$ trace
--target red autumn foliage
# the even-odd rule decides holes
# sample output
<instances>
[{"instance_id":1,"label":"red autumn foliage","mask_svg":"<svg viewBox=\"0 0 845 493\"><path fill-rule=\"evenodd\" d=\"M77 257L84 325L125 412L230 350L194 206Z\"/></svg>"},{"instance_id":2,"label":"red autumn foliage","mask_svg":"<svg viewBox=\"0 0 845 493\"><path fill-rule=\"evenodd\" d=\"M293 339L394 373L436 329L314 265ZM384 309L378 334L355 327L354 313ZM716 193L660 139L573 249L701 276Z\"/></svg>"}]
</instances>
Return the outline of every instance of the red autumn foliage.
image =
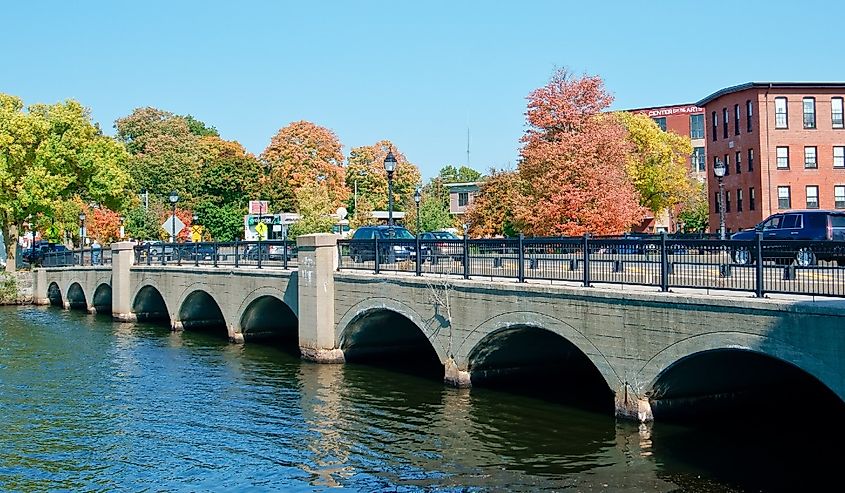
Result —
<instances>
[{"instance_id":1,"label":"red autumn foliage","mask_svg":"<svg viewBox=\"0 0 845 493\"><path fill-rule=\"evenodd\" d=\"M528 95L527 121L529 128L523 137L519 173L525 185L525 195L518 209L518 217L525 232L537 236L570 236L588 233L601 235L623 233L642 218L643 209L639 206L636 191L625 173L626 158L631 151L625 128L614 115L601 113L612 101L600 78L595 76L575 77L563 70L558 70L547 84Z\"/></svg>"},{"instance_id":2,"label":"red autumn foliage","mask_svg":"<svg viewBox=\"0 0 845 493\"><path fill-rule=\"evenodd\" d=\"M120 220L120 215L116 212L107 208L97 207L92 208L87 208L86 219L86 236L92 240L96 240L102 245L108 244L119 240Z\"/></svg>"}]
</instances>

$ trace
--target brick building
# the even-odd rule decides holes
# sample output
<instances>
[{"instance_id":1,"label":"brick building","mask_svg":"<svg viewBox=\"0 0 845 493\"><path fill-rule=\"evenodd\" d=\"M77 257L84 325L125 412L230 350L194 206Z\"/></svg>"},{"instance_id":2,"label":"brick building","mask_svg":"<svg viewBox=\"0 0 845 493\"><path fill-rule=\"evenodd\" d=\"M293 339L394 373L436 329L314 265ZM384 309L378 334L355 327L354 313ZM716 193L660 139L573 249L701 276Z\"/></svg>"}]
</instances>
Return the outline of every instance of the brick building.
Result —
<instances>
[{"instance_id":1,"label":"brick building","mask_svg":"<svg viewBox=\"0 0 845 493\"><path fill-rule=\"evenodd\" d=\"M789 209L845 209L845 129L843 125L843 99L845 95L845 82L819 83L753 82L722 89L695 103L705 111L707 179L710 202L710 231L717 231L719 222L718 183L713 174L713 166L719 159L726 164L725 190L726 227L730 232L752 227L770 214Z\"/></svg>"},{"instance_id":2,"label":"brick building","mask_svg":"<svg viewBox=\"0 0 845 493\"><path fill-rule=\"evenodd\" d=\"M643 114L653 119L662 130L690 137L693 148L693 152L686 162L695 176L702 181L706 179L705 133L704 109L692 104L630 109L625 111L639 114ZM670 232L676 231L677 226L668 210L654 218L649 212L640 225L634 228L635 231L652 233L664 230Z\"/></svg>"}]
</instances>

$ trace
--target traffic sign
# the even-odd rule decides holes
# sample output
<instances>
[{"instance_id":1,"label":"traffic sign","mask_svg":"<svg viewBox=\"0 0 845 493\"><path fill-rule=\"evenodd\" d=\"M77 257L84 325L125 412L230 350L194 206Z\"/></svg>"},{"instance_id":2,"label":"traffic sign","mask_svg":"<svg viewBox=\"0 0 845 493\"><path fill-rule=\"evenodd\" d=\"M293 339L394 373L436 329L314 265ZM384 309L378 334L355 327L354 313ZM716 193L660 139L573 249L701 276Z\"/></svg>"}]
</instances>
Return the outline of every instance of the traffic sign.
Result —
<instances>
[{"instance_id":1,"label":"traffic sign","mask_svg":"<svg viewBox=\"0 0 845 493\"><path fill-rule=\"evenodd\" d=\"M268 230L267 224L263 222L259 222L255 227L256 233L262 238L266 238L267 228Z\"/></svg>"},{"instance_id":2,"label":"traffic sign","mask_svg":"<svg viewBox=\"0 0 845 493\"><path fill-rule=\"evenodd\" d=\"M170 215L161 226L166 232L166 233L171 234L174 230L173 226L175 221L175 234L177 235L185 228L185 224L177 217L174 215Z\"/></svg>"}]
</instances>

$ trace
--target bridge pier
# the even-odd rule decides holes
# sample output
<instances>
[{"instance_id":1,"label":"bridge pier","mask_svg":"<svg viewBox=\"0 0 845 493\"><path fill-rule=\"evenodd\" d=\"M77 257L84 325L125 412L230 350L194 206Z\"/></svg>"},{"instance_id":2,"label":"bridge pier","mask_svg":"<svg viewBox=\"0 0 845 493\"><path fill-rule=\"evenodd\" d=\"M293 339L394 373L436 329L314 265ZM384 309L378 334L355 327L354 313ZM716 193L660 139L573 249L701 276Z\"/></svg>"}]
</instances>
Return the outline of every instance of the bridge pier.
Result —
<instances>
[{"instance_id":1,"label":"bridge pier","mask_svg":"<svg viewBox=\"0 0 845 493\"><path fill-rule=\"evenodd\" d=\"M615 414L617 418L644 423L650 422L654 419L650 403L647 398L642 398L632 391L629 385L624 385L615 392Z\"/></svg>"},{"instance_id":2,"label":"bridge pier","mask_svg":"<svg viewBox=\"0 0 845 493\"><path fill-rule=\"evenodd\" d=\"M297 239L299 270L297 278L298 286L299 328L299 346L301 357L306 360L322 363L344 363L344 352L336 346L335 329L335 285L334 276L338 260L336 235L330 234L301 235Z\"/></svg>"},{"instance_id":3,"label":"bridge pier","mask_svg":"<svg viewBox=\"0 0 845 493\"><path fill-rule=\"evenodd\" d=\"M132 288L130 280L130 270L134 262L134 245L130 242L118 242L111 245L112 257L112 278L111 282L112 294L112 315L113 319L124 322L132 322L137 320L137 316L132 310Z\"/></svg>"},{"instance_id":4,"label":"bridge pier","mask_svg":"<svg viewBox=\"0 0 845 493\"><path fill-rule=\"evenodd\" d=\"M35 270L33 278L33 303L36 305L49 305L50 303L48 292L49 284L47 280L47 272L43 267Z\"/></svg>"},{"instance_id":5,"label":"bridge pier","mask_svg":"<svg viewBox=\"0 0 845 493\"><path fill-rule=\"evenodd\" d=\"M460 369L460 368L452 357L449 357L444 364L444 382L449 385L459 388L469 388L472 386L470 373L465 369Z\"/></svg>"}]
</instances>

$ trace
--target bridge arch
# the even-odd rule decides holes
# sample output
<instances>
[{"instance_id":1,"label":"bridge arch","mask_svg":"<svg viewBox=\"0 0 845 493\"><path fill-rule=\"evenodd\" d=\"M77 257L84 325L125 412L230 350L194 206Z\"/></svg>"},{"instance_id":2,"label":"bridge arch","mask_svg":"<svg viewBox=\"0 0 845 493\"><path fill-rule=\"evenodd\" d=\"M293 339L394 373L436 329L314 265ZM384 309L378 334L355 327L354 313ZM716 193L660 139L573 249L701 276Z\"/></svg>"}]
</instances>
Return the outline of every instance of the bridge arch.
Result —
<instances>
[{"instance_id":1,"label":"bridge arch","mask_svg":"<svg viewBox=\"0 0 845 493\"><path fill-rule=\"evenodd\" d=\"M613 408L614 391L620 384L620 378L615 374L604 356L585 336L564 321L533 312L512 312L494 317L481 324L474 332L485 335L474 343L465 356L466 365L473 386L491 386L512 388L525 393L536 393L552 400L557 400L610 412ZM553 386L559 386L565 381L566 390L555 391Z\"/></svg>"},{"instance_id":2,"label":"bridge arch","mask_svg":"<svg viewBox=\"0 0 845 493\"><path fill-rule=\"evenodd\" d=\"M643 381L648 382L644 392L651 402L655 419L686 419L692 416L699 418L727 413L736 414L745 408L769 406L786 393L791 399L816 401L841 411L845 410L845 397L836 392L836 375L834 369L828 368L810 352L802 351L786 342L773 337L747 333L726 331L697 335L682 340L664 349L645 364L640 372Z\"/></svg>"},{"instance_id":3,"label":"bridge arch","mask_svg":"<svg viewBox=\"0 0 845 493\"><path fill-rule=\"evenodd\" d=\"M220 304L214 296L207 291L200 289L194 289L183 296L179 304L178 319L184 330L191 330L204 331L228 336L228 327L222 310Z\"/></svg>"},{"instance_id":4,"label":"bridge arch","mask_svg":"<svg viewBox=\"0 0 845 493\"><path fill-rule=\"evenodd\" d=\"M112 310L112 291L111 286L107 283L101 283L96 288L93 295L92 304L98 314L110 314Z\"/></svg>"},{"instance_id":5,"label":"bridge arch","mask_svg":"<svg viewBox=\"0 0 845 493\"><path fill-rule=\"evenodd\" d=\"M147 322L162 322L169 323L170 319L169 311L166 303L160 291L154 285L146 284L141 287L136 293L133 301L132 310L138 321Z\"/></svg>"},{"instance_id":6,"label":"bridge arch","mask_svg":"<svg viewBox=\"0 0 845 493\"><path fill-rule=\"evenodd\" d=\"M294 344L298 343L298 318L295 312L283 299L284 294L279 290L259 289L246 298L238 310L238 330L243 336L245 341L277 341Z\"/></svg>"},{"instance_id":7,"label":"bridge arch","mask_svg":"<svg viewBox=\"0 0 845 493\"><path fill-rule=\"evenodd\" d=\"M87 309L88 305L86 295L83 288L79 282L73 282L68 286L66 299L70 308L73 309Z\"/></svg>"},{"instance_id":8,"label":"bridge arch","mask_svg":"<svg viewBox=\"0 0 845 493\"><path fill-rule=\"evenodd\" d=\"M63 307L63 298L62 291L57 282L51 282L48 287L47 296L51 306Z\"/></svg>"},{"instance_id":9,"label":"bridge arch","mask_svg":"<svg viewBox=\"0 0 845 493\"><path fill-rule=\"evenodd\" d=\"M438 331L443 325L435 318L427 322L414 310L404 303L388 298L373 298L361 302L350 308L337 325L339 330L338 347L343 350L345 359L350 362L378 362L420 364L423 372L427 372L437 366L440 372L437 377L442 378L443 364L448 356L448 351L438 341Z\"/></svg>"}]
</instances>

